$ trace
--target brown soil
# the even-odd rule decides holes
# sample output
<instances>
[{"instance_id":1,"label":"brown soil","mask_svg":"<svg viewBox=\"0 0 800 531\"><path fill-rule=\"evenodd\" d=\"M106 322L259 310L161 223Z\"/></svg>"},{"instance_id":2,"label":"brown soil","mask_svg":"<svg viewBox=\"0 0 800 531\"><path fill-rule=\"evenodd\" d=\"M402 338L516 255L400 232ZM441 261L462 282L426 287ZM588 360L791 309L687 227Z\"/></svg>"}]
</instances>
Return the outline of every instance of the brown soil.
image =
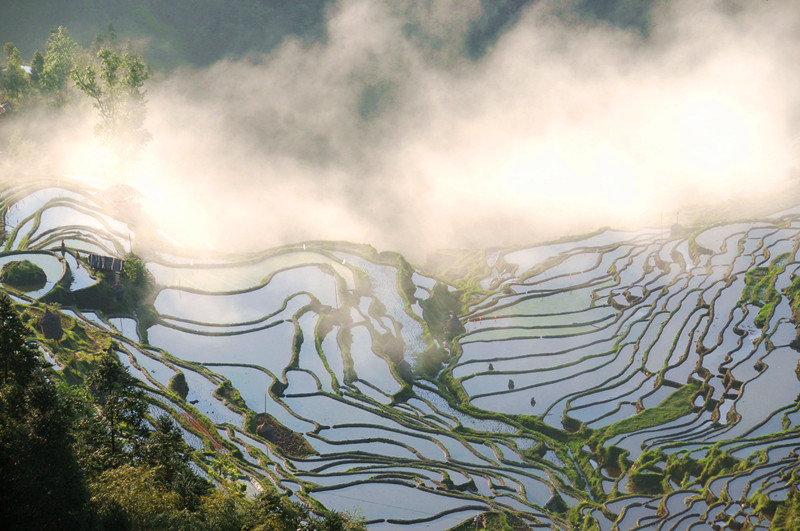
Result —
<instances>
[{"instance_id":1,"label":"brown soil","mask_svg":"<svg viewBox=\"0 0 800 531\"><path fill-rule=\"evenodd\" d=\"M224 450L225 448L222 444L218 442L208 429L199 421L189 413L183 413L183 417L192 428L205 435L210 439L215 450Z\"/></svg>"},{"instance_id":2,"label":"brown soil","mask_svg":"<svg viewBox=\"0 0 800 531\"><path fill-rule=\"evenodd\" d=\"M267 440L273 443L284 452L287 456L302 458L317 454L303 436L291 430L280 423L273 417L265 413L257 413L255 417L257 424L257 434Z\"/></svg>"}]
</instances>

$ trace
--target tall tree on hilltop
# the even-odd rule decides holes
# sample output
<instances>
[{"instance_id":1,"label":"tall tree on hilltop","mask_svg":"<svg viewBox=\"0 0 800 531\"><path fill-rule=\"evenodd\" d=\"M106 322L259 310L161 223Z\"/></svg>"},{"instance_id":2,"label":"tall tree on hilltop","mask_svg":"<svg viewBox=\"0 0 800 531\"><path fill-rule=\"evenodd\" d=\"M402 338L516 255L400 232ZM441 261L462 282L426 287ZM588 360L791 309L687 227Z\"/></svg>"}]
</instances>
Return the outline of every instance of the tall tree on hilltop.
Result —
<instances>
[{"instance_id":1,"label":"tall tree on hilltop","mask_svg":"<svg viewBox=\"0 0 800 531\"><path fill-rule=\"evenodd\" d=\"M71 37L65 27L59 26L56 30L52 31L47 41L40 82L43 91L52 94L58 104L64 103L67 99L68 80L75 66L80 47Z\"/></svg>"},{"instance_id":2,"label":"tall tree on hilltop","mask_svg":"<svg viewBox=\"0 0 800 531\"><path fill-rule=\"evenodd\" d=\"M109 48L101 48L97 55L100 64L73 69L73 78L77 87L92 100L94 107L99 111L100 121L96 127L96 133L109 142L121 156L128 156L138 151L149 140L150 135L144 128L144 121L146 114L146 93L143 86L149 75L145 64L141 57L128 53L120 54Z\"/></svg>"},{"instance_id":3,"label":"tall tree on hilltop","mask_svg":"<svg viewBox=\"0 0 800 531\"><path fill-rule=\"evenodd\" d=\"M3 72L2 85L7 97L12 100L18 100L29 89L29 80L27 75L22 68L22 60L19 51L13 43L9 42L4 45L3 49L9 62Z\"/></svg>"},{"instance_id":4,"label":"tall tree on hilltop","mask_svg":"<svg viewBox=\"0 0 800 531\"><path fill-rule=\"evenodd\" d=\"M32 85L37 89L41 89L41 85L45 62L44 55L37 49L34 53L31 63L31 67L30 80Z\"/></svg>"}]
</instances>

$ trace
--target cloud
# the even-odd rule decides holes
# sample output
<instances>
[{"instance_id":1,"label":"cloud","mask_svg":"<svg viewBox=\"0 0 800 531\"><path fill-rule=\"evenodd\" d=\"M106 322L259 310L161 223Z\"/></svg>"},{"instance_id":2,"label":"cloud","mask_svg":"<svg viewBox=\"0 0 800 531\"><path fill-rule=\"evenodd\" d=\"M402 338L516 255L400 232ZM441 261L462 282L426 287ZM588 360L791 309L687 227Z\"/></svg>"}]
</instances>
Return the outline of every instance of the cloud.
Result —
<instances>
[{"instance_id":1,"label":"cloud","mask_svg":"<svg viewBox=\"0 0 800 531\"><path fill-rule=\"evenodd\" d=\"M150 197L150 212L166 229L189 246L211 244L218 248L251 249L308 239L347 239L418 255L435 248L520 243L608 226L654 225L660 215L699 201L720 202L744 191L778 189L788 184L793 138L798 135L798 65L800 12L789 2L727 3L664 2L651 9L646 32L568 14L569 3L541 2L524 7L517 20L479 60L471 59L466 48L471 31L485 14L479 2L412 0L388 3L375 0L339 0L328 12L326 39L310 44L287 38L272 54L219 62L206 69L176 71L150 81L148 127L154 138L126 178Z\"/></svg>"}]
</instances>

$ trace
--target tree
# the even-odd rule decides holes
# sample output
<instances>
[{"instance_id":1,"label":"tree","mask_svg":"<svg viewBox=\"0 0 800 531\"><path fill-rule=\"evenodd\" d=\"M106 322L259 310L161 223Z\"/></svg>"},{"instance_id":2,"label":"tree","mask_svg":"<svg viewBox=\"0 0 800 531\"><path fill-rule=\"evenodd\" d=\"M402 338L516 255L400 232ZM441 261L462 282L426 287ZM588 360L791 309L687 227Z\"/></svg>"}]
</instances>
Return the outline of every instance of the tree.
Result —
<instances>
[{"instance_id":1,"label":"tree","mask_svg":"<svg viewBox=\"0 0 800 531\"><path fill-rule=\"evenodd\" d=\"M297 530L318 531L362 531L366 529L363 518L333 511L326 511L321 518L311 513L307 506L301 503L294 502L271 489L265 491L258 496L247 515L247 522L241 529L251 531L293 531Z\"/></svg>"},{"instance_id":2,"label":"tree","mask_svg":"<svg viewBox=\"0 0 800 531\"><path fill-rule=\"evenodd\" d=\"M243 526L245 515L245 511L242 506L242 500L223 489L215 489L209 495L203 498L203 504L201 508L201 516L206 525L206 528L218 531L241 531Z\"/></svg>"},{"instance_id":3,"label":"tree","mask_svg":"<svg viewBox=\"0 0 800 531\"><path fill-rule=\"evenodd\" d=\"M18 100L27 90L29 86L29 81L26 73L22 68L22 60L18 50L12 42L8 42L3 47L8 59L8 64L3 73L3 87L8 98L14 100Z\"/></svg>"},{"instance_id":4,"label":"tree","mask_svg":"<svg viewBox=\"0 0 800 531\"><path fill-rule=\"evenodd\" d=\"M181 507L193 511L201 505L201 497L210 492L211 486L208 482L196 475L189 466L190 458L181 432L169 416L162 415L155 419L153 430L139 448L137 454L140 461L149 466L154 468L159 485L180 495Z\"/></svg>"},{"instance_id":5,"label":"tree","mask_svg":"<svg viewBox=\"0 0 800 531\"><path fill-rule=\"evenodd\" d=\"M272 530L277 531L292 531L305 528L302 522L311 520L311 513L306 506L293 502L286 497L281 495L275 490L270 489L265 491L258 496L250 513L251 520L249 525L245 525L243 529L258 531Z\"/></svg>"},{"instance_id":6,"label":"tree","mask_svg":"<svg viewBox=\"0 0 800 531\"><path fill-rule=\"evenodd\" d=\"M45 370L34 345L26 340L31 331L20 321L9 298L4 294L0 294L0 476L2 483L0 490L0 521L6 529L69 529L86 527L84 508L88 499L81 472L74 454L70 431L68 410Z\"/></svg>"},{"instance_id":7,"label":"tree","mask_svg":"<svg viewBox=\"0 0 800 531\"><path fill-rule=\"evenodd\" d=\"M123 272L130 283L134 285L141 285L146 278L146 273L144 264L135 254L128 254L125 258L123 269Z\"/></svg>"},{"instance_id":8,"label":"tree","mask_svg":"<svg viewBox=\"0 0 800 531\"><path fill-rule=\"evenodd\" d=\"M92 49L98 50L103 47L106 47L115 50L119 50L119 40L115 28L110 22L107 26L105 33L96 33L91 46Z\"/></svg>"},{"instance_id":9,"label":"tree","mask_svg":"<svg viewBox=\"0 0 800 531\"><path fill-rule=\"evenodd\" d=\"M78 44L72 39L65 27L59 26L56 30L52 31L47 41L40 83L43 91L55 95L57 103L63 103L66 99L67 80L75 67L76 57L80 48Z\"/></svg>"},{"instance_id":10,"label":"tree","mask_svg":"<svg viewBox=\"0 0 800 531\"><path fill-rule=\"evenodd\" d=\"M180 529L180 521L189 519L180 511L180 498L178 494L159 487L156 468L127 464L122 466L104 471L91 485L92 499L93 505L103 529L157 530Z\"/></svg>"},{"instance_id":11,"label":"tree","mask_svg":"<svg viewBox=\"0 0 800 531\"><path fill-rule=\"evenodd\" d=\"M170 379L168 383L168 387L184 400L186 400L189 390L188 384L186 380L185 376L183 372L178 372Z\"/></svg>"},{"instance_id":12,"label":"tree","mask_svg":"<svg viewBox=\"0 0 800 531\"><path fill-rule=\"evenodd\" d=\"M41 84L44 67L44 56L38 49L34 53L31 64L31 68L30 79L33 86L37 88L41 88Z\"/></svg>"},{"instance_id":13,"label":"tree","mask_svg":"<svg viewBox=\"0 0 800 531\"><path fill-rule=\"evenodd\" d=\"M11 386L18 389L26 387L38 368L41 368L41 362L36 349L28 340L32 333L20 320L11 300L6 294L0 293L0 345L0 386L4 389Z\"/></svg>"},{"instance_id":14,"label":"tree","mask_svg":"<svg viewBox=\"0 0 800 531\"><path fill-rule=\"evenodd\" d=\"M90 421L88 427L94 431L99 444L93 457L100 462L94 464L104 469L119 466L128 460L128 451L136 448L147 433L144 422L147 405L143 392L136 386L136 381L118 359L112 348L97 361L94 371L88 379L88 389L93 396L98 406L98 414L95 422Z\"/></svg>"},{"instance_id":15,"label":"tree","mask_svg":"<svg viewBox=\"0 0 800 531\"><path fill-rule=\"evenodd\" d=\"M146 110L146 93L143 89L144 82L149 78L149 74L141 57L126 53L121 55L109 48L101 48L97 55L100 65L90 65L83 69L77 68L73 70L73 78L77 87L92 100L94 107L99 111L100 121L96 127L96 133L112 144L121 155L127 155L140 149L149 138L149 134L143 127Z\"/></svg>"}]
</instances>

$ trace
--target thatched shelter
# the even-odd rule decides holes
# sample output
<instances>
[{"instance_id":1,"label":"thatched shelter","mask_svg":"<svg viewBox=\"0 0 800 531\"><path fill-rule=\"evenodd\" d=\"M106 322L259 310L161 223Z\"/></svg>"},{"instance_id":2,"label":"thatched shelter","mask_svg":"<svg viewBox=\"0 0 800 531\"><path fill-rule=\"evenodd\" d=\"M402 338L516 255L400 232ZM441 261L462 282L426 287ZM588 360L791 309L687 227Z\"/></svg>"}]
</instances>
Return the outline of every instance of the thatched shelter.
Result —
<instances>
[{"instance_id":1,"label":"thatched shelter","mask_svg":"<svg viewBox=\"0 0 800 531\"><path fill-rule=\"evenodd\" d=\"M96 270L113 272L120 273L124 270L124 260L117 258L106 256L96 255L89 252L87 259L89 266Z\"/></svg>"}]
</instances>

